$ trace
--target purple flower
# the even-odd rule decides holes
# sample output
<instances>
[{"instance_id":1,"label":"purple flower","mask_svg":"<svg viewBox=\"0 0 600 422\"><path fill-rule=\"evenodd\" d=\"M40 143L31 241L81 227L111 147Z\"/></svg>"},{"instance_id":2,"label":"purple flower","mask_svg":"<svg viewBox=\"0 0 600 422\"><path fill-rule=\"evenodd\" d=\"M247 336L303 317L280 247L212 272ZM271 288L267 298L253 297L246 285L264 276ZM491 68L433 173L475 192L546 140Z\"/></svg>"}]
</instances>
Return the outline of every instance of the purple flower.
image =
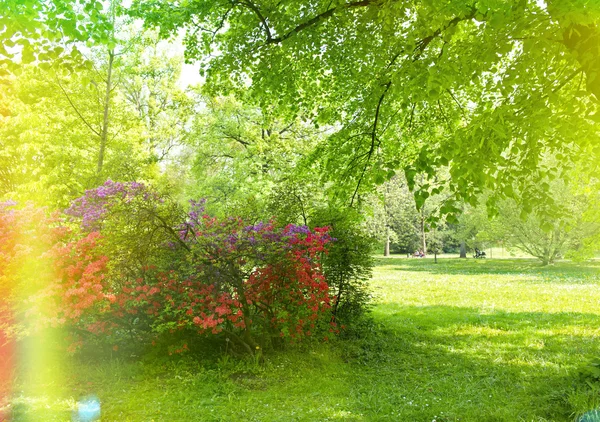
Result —
<instances>
[{"instance_id":1,"label":"purple flower","mask_svg":"<svg viewBox=\"0 0 600 422\"><path fill-rule=\"evenodd\" d=\"M248 232L252 231L257 232L263 229L265 225L264 224L263 222L260 222L254 225L251 225L244 227L244 231Z\"/></svg>"},{"instance_id":2,"label":"purple flower","mask_svg":"<svg viewBox=\"0 0 600 422\"><path fill-rule=\"evenodd\" d=\"M198 226L201 218L204 213L206 200L204 198L197 200L191 199L187 202L190 204L190 209L188 213L188 217L186 222L189 226L194 227Z\"/></svg>"},{"instance_id":3,"label":"purple flower","mask_svg":"<svg viewBox=\"0 0 600 422\"><path fill-rule=\"evenodd\" d=\"M305 225L295 225L291 224L287 226L286 227L284 231L284 235L289 236L289 235L298 234L308 234L310 233L310 229Z\"/></svg>"},{"instance_id":4,"label":"purple flower","mask_svg":"<svg viewBox=\"0 0 600 422\"><path fill-rule=\"evenodd\" d=\"M12 207L18 204L17 203L17 202L13 200L5 200L7 201L0 202L0 207L3 208L7 208Z\"/></svg>"},{"instance_id":5,"label":"purple flower","mask_svg":"<svg viewBox=\"0 0 600 422\"><path fill-rule=\"evenodd\" d=\"M141 196L145 201L149 201L153 199L160 199L157 194L149 192L144 184L137 182L114 182L109 179L102 185L94 189L86 190L83 196L74 200L69 208L64 213L70 216L81 219L81 224L84 229L90 230L99 228L102 219L108 211L115 203L115 201L122 200L129 204L136 196Z\"/></svg>"},{"instance_id":6,"label":"purple flower","mask_svg":"<svg viewBox=\"0 0 600 422\"><path fill-rule=\"evenodd\" d=\"M8 201L0 202L0 212L4 212L10 215L11 214L15 211L13 210L9 210L9 208L13 207L18 204L17 203L17 202L12 200L6 200Z\"/></svg>"}]
</instances>

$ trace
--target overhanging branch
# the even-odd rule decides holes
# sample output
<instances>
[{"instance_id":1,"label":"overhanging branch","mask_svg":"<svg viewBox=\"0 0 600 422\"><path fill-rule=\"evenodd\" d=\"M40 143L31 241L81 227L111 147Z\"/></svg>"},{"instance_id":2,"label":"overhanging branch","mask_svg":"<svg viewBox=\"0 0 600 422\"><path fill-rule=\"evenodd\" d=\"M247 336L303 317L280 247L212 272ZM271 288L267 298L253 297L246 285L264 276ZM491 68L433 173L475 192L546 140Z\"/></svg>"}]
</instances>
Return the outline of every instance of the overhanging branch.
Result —
<instances>
[{"instance_id":1,"label":"overhanging branch","mask_svg":"<svg viewBox=\"0 0 600 422\"><path fill-rule=\"evenodd\" d=\"M257 6L248 0L244 0L239 3L249 9L258 17L265 31L267 39L267 44L275 44L280 43L285 40L309 27L314 26L330 18L337 12L354 8L366 7L379 2L381 0L364 0L347 3L329 9L296 26L281 36L274 37L265 17Z\"/></svg>"},{"instance_id":2,"label":"overhanging branch","mask_svg":"<svg viewBox=\"0 0 600 422\"><path fill-rule=\"evenodd\" d=\"M368 167L369 162L375 150L377 141L377 128L379 120L380 114L381 106L385 98L385 96L390 87L392 83L391 81L385 84L385 88L380 97L376 107L375 114L371 134L371 143L370 148L367 154L366 161L351 200L350 205L352 207L356 196L358 193L361 184L365 174Z\"/></svg>"}]
</instances>

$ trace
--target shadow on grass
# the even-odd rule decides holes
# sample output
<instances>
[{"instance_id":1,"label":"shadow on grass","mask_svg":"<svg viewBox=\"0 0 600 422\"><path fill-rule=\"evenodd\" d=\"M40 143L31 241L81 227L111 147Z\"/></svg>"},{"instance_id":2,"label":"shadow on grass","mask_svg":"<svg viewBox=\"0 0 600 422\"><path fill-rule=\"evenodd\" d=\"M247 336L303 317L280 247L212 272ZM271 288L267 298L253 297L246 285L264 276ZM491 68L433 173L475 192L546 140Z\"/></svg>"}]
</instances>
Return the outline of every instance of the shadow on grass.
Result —
<instances>
[{"instance_id":1,"label":"shadow on grass","mask_svg":"<svg viewBox=\"0 0 600 422\"><path fill-rule=\"evenodd\" d=\"M475 308L444 306L406 306L390 304L377 306L374 312L375 325L368 335L336 342L332 345L315 344L312 348L299 348L268 356L266 364L238 361L222 355L218 362L203 359L161 360L130 362L119 360L75 364L72 385L74 398L92 391L102 400L103 420L244 421L413 421L417 422L572 421L575 412L583 413L588 408L575 408L572 399L577 390L576 380L572 375L574 367L597 352L597 341L593 336L600 331L600 316L586 313L496 312L482 314ZM26 406L35 406L45 418L19 420L67 420L67 411L54 408L52 415L34 403L17 403L16 413L28 414ZM578 331L571 327L588 327Z\"/></svg>"},{"instance_id":2,"label":"shadow on grass","mask_svg":"<svg viewBox=\"0 0 600 422\"><path fill-rule=\"evenodd\" d=\"M591 314L555 313L519 313L499 312L480 314L477 309L446 306L421 306L380 305L376 312L376 320L381 322L381 334L348 343L343 357L354 366L351 394L357 412L371 415L371 420L460 421L572 421L575 414L590 409L575 409L571 399L579 385L574 375L577 367L598 352L596 334L600 329L600 316ZM576 334L568 329L574 326L588 326L587 334Z\"/></svg>"}]
</instances>

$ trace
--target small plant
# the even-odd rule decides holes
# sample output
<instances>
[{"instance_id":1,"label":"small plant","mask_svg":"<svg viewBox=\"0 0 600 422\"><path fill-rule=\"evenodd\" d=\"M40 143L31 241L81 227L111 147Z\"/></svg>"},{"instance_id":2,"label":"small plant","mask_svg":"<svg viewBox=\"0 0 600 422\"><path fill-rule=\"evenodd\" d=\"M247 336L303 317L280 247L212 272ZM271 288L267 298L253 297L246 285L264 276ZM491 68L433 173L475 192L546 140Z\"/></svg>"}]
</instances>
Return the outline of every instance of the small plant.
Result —
<instances>
[{"instance_id":1,"label":"small plant","mask_svg":"<svg viewBox=\"0 0 600 422\"><path fill-rule=\"evenodd\" d=\"M580 374L585 381L590 387L595 388L600 388L600 357L595 357L588 363L580 369Z\"/></svg>"}]
</instances>

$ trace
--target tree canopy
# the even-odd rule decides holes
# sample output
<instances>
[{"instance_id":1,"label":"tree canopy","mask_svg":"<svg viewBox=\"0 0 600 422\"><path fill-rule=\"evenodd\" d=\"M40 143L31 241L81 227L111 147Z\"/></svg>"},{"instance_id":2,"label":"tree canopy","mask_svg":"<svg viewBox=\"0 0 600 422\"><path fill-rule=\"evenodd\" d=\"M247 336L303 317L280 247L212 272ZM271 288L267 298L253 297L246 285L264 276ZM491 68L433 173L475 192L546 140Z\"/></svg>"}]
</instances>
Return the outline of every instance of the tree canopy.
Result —
<instances>
[{"instance_id":1,"label":"tree canopy","mask_svg":"<svg viewBox=\"0 0 600 422\"><path fill-rule=\"evenodd\" d=\"M111 36L118 5L112 1L109 6L110 14L105 9L105 2L98 0L26 0L0 0L0 66L14 67L15 63L41 63L47 66L58 58L72 69L84 63L77 43L85 45L104 44L112 48L114 41Z\"/></svg>"},{"instance_id":2,"label":"tree canopy","mask_svg":"<svg viewBox=\"0 0 600 422\"><path fill-rule=\"evenodd\" d=\"M404 169L409 183L414 184L416 174L425 174L430 181L421 185L416 194L418 204L442 188L448 193L445 213L455 211L453 198L474 202L483 189L491 189L490 204L519 188L533 200L549 202L547 184L540 181L561 176L560 171L543 165L543 157L550 152L567 163L579 156L600 156L600 146L597 142L598 101L600 97L599 6L592 2L544 0L459 2L443 0L421 2L390 0L336 1L311 1L229 0L182 2L157 0L134 2L131 12L151 26L158 26L165 37L185 28L186 58L199 61L212 92L229 93L248 89L259 103L273 105L292 115L299 115L335 129L319 157L330 178L344 183L348 200L354 203L363 188L390 178L399 169ZM439 169L447 167L452 182L449 186L437 176Z\"/></svg>"}]
</instances>

